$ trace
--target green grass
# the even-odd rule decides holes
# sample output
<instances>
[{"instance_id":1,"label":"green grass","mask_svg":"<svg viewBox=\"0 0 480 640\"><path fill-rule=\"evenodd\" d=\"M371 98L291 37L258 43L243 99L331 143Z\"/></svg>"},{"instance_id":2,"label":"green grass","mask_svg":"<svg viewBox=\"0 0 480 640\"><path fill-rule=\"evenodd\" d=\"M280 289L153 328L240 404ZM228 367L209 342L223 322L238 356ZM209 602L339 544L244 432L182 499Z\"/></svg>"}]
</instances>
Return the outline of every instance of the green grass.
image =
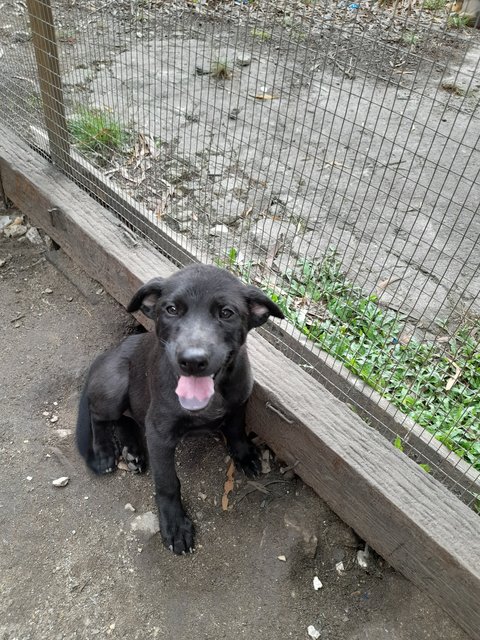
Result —
<instances>
[{"instance_id":1,"label":"green grass","mask_svg":"<svg viewBox=\"0 0 480 640\"><path fill-rule=\"evenodd\" d=\"M126 131L115 120L109 113L98 109L82 109L69 121L69 129L74 142L82 151L99 154L105 157L111 156L113 152L121 150L128 138Z\"/></svg>"},{"instance_id":2,"label":"green grass","mask_svg":"<svg viewBox=\"0 0 480 640\"><path fill-rule=\"evenodd\" d=\"M466 28L469 24L471 19L468 15L456 15L454 14L448 17L448 25L453 28L462 29Z\"/></svg>"},{"instance_id":3,"label":"green grass","mask_svg":"<svg viewBox=\"0 0 480 640\"><path fill-rule=\"evenodd\" d=\"M404 43L413 46L417 45L420 41L420 36L416 33L406 30L402 35L402 39Z\"/></svg>"},{"instance_id":4,"label":"green grass","mask_svg":"<svg viewBox=\"0 0 480 640\"><path fill-rule=\"evenodd\" d=\"M424 0L423 6L422 8L426 10L433 11L444 9L446 4L447 4L447 0Z\"/></svg>"},{"instance_id":5,"label":"green grass","mask_svg":"<svg viewBox=\"0 0 480 640\"><path fill-rule=\"evenodd\" d=\"M346 279L333 251L320 262L302 261L294 271L286 273L280 286L264 288L280 307L290 321L310 339L319 344L323 350L336 357L351 371L470 464L480 471L480 318L466 319L453 335L444 334L447 342L421 342L413 338L406 339L402 334L405 324L399 315L381 307L375 295L366 296L361 290ZM236 270L237 252L231 249L222 266ZM460 368L460 374L450 389L446 390L447 382L454 377Z\"/></svg>"},{"instance_id":6,"label":"green grass","mask_svg":"<svg viewBox=\"0 0 480 640\"><path fill-rule=\"evenodd\" d=\"M271 40L272 36L272 34L268 31L256 28L253 28L250 32L252 36L262 40L267 41Z\"/></svg>"}]
</instances>

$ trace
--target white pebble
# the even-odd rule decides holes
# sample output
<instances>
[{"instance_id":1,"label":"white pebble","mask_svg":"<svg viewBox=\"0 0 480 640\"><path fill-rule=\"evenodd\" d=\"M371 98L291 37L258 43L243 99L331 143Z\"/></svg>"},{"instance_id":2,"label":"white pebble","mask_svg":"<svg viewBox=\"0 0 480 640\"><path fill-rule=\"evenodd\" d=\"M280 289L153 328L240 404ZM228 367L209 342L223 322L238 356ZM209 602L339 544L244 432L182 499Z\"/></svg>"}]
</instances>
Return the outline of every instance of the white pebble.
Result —
<instances>
[{"instance_id":1,"label":"white pebble","mask_svg":"<svg viewBox=\"0 0 480 640\"><path fill-rule=\"evenodd\" d=\"M69 482L69 477L60 477L52 481L52 485L56 487L65 487Z\"/></svg>"},{"instance_id":2,"label":"white pebble","mask_svg":"<svg viewBox=\"0 0 480 640\"><path fill-rule=\"evenodd\" d=\"M313 580L313 586L315 590L316 591L317 591L323 587L323 585L318 576L315 576Z\"/></svg>"}]
</instances>

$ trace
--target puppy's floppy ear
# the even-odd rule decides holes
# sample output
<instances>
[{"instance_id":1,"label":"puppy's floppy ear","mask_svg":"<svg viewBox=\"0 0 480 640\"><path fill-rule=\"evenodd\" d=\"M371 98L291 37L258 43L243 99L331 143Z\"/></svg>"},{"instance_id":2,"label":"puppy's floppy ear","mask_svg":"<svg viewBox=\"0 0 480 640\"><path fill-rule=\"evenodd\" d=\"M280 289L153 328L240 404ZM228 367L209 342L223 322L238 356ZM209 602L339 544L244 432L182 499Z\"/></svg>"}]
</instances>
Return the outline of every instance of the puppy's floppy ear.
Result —
<instances>
[{"instance_id":1,"label":"puppy's floppy ear","mask_svg":"<svg viewBox=\"0 0 480 640\"><path fill-rule=\"evenodd\" d=\"M278 306L267 296L260 290L252 286L246 286L246 297L249 310L249 315L248 330L263 325L267 320L270 315L283 319L284 315Z\"/></svg>"},{"instance_id":2,"label":"puppy's floppy ear","mask_svg":"<svg viewBox=\"0 0 480 640\"><path fill-rule=\"evenodd\" d=\"M162 294L164 279L158 277L152 279L145 284L135 293L128 306L126 311L133 312L141 310L144 315L151 319L155 319L154 311L157 300Z\"/></svg>"}]
</instances>

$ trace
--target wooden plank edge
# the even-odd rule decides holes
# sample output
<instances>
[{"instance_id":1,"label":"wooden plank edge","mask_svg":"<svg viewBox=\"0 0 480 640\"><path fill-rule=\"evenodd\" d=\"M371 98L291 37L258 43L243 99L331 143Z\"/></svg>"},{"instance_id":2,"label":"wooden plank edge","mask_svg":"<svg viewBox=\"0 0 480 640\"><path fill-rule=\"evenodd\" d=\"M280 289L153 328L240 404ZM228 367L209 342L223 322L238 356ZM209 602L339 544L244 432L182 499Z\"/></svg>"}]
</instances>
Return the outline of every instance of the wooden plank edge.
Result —
<instances>
[{"instance_id":1,"label":"wooden plank edge","mask_svg":"<svg viewBox=\"0 0 480 640\"><path fill-rule=\"evenodd\" d=\"M480 546L478 517L445 488L392 446L345 405L340 403L317 382L259 336L253 334L249 340L256 382L249 410L249 425L280 455L290 462L298 462L295 470L349 525L395 568L430 595L474 638L480 638ZM115 219L45 160L26 156L17 143L9 149L4 140L0 142L0 169L3 187L7 196L38 225L42 228L115 297L124 305L141 282L154 275L169 275L175 267L151 248L142 246L133 249L126 247Z\"/></svg>"},{"instance_id":2,"label":"wooden plank edge","mask_svg":"<svg viewBox=\"0 0 480 640\"><path fill-rule=\"evenodd\" d=\"M415 457L424 456L416 462L428 462L437 468L444 482L466 503L470 503L472 494L480 493L480 475L467 463L364 382L350 372L345 366L308 339L290 324L288 333L277 324L269 323L270 329L261 332L267 339L295 362L308 361L314 368L313 375L342 402L354 403L359 414L382 433L394 434L404 439L404 452ZM70 170L75 179L85 184L100 201L119 215L127 222L134 219L137 229L156 244L162 251L179 264L203 259L201 255L195 255L192 248L181 235L171 230L163 223L155 223L145 218L139 205L134 199L123 193L113 184L107 181L102 173L72 148L70 155ZM31 126L30 130L36 143L44 153L50 153L47 132L36 126Z\"/></svg>"}]
</instances>

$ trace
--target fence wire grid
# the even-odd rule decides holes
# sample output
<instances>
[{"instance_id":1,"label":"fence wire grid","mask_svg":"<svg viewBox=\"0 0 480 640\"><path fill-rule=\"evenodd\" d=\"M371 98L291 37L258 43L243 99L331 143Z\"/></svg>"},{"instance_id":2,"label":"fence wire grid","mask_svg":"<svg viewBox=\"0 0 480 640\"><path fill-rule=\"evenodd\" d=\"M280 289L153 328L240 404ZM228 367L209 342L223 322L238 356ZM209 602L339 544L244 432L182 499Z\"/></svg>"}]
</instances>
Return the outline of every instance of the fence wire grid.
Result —
<instances>
[{"instance_id":1,"label":"fence wire grid","mask_svg":"<svg viewBox=\"0 0 480 640\"><path fill-rule=\"evenodd\" d=\"M321 0L155 1L93 0L84 4L62 0L31 0L3 3L4 24L0 27L0 84L3 121L35 150L51 158L66 174L118 214L128 228L137 231L180 265L196 260L215 262L265 290L283 308L288 321L267 328L267 337L389 438L473 508L480 510L480 241L480 115L480 0L467 0L446 6L444 0L359 2Z\"/></svg>"}]
</instances>

